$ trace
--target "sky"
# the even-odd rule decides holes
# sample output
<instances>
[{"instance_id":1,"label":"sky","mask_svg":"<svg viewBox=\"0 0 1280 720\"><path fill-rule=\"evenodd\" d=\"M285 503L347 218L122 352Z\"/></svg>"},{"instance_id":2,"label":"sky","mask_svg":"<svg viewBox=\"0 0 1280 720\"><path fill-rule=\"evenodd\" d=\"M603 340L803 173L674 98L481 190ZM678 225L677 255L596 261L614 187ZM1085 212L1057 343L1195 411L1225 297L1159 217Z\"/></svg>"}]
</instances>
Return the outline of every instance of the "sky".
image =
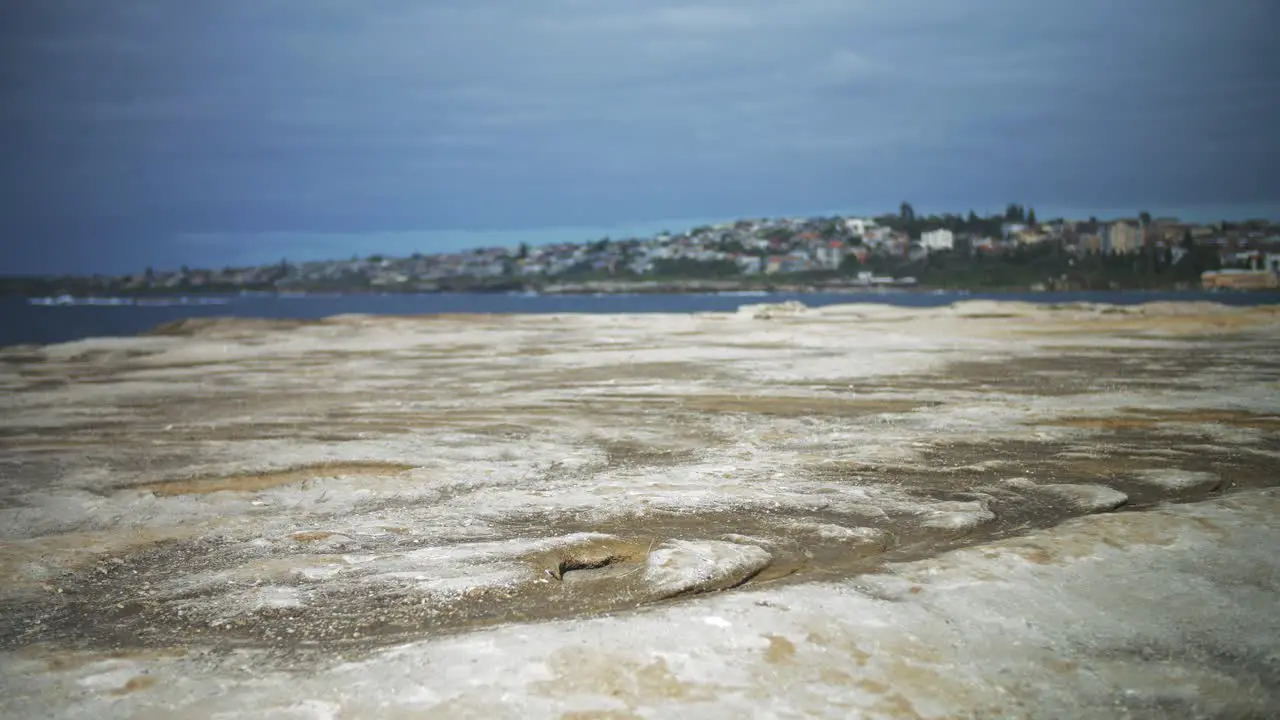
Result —
<instances>
[{"instance_id":1,"label":"sky","mask_svg":"<svg viewBox=\"0 0 1280 720\"><path fill-rule=\"evenodd\" d=\"M196 3L167 0L0 0L0 274L137 271L144 267L221 266L382 253L434 252L483 245L620 237L740 217L889 212L905 199L922 212L994 210L1012 202L1086 214L1168 212L1211 218L1280 213L1280 44L1280 3L1269 0L242 0Z\"/></svg>"}]
</instances>

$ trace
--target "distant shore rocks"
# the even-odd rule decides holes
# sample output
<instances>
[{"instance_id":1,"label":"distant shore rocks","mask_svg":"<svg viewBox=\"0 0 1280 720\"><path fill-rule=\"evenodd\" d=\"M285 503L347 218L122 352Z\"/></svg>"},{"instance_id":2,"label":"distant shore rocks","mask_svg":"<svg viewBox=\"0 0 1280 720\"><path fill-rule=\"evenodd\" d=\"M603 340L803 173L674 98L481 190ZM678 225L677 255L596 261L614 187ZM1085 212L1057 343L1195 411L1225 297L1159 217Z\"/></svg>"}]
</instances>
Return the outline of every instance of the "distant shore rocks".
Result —
<instances>
[{"instance_id":1,"label":"distant shore rocks","mask_svg":"<svg viewBox=\"0 0 1280 720\"><path fill-rule=\"evenodd\" d=\"M738 315L749 317L753 319L770 319L788 317L794 317L808 312L809 308L804 304L795 300L789 300L781 303L770 303L746 305L741 306L738 310Z\"/></svg>"}]
</instances>

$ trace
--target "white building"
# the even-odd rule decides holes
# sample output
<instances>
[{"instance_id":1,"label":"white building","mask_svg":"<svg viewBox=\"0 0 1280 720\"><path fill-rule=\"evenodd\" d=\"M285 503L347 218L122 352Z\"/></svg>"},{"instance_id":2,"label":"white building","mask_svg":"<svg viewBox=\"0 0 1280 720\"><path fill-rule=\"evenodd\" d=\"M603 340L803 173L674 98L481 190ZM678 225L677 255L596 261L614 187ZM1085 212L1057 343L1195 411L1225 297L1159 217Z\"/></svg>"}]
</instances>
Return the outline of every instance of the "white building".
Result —
<instances>
[{"instance_id":1,"label":"white building","mask_svg":"<svg viewBox=\"0 0 1280 720\"><path fill-rule=\"evenodd\" d=\"M742 273L749 275L759 274L762 270L763 264L763 258L756 256L739 256L734 260Z\"/></svg>"},{"instance_id":2,"label":"white building","mask_svg":"<svg viewBox=\"0 0 1280 720\"><path fill-rule=\"evenodd\" d=\"M932 231L924 232L921 236L921 246L925 249L931 252L945 250L952 250L954 247L954 236L953 232L947 229L940 229Z\"/></svg>"},{"instance_id":3,"label":"white building","mask_svg":"<svg viewBox=\"0 0 1280 720\"><path fill-rule=\"evenodd\" d=\"M866 231L863 235L864 243L868 245L875 246L881 245L886 243L893 239L893 231L886 227L867 225Z\"/></svg>"},{"instance_id":4,"label":"white building","mask_svg":"<svg viewBox=\"0 0 1280 720\"><path fill-rule=\"evenodd\" d=\"M823 266L830 269L839 269L846 255L846 251L844 247L840 245L826 245L816 248L813 252L814 259Z\"/></svg>"},{"instance_id":5,"label":"white building","mask_svg":"<svg viewBox=\"0 0 1280 720\"><path fill-rule=\"evenodd\" d=\"M872 230L878 226L874 219L858 218L846 218L843 222L850 233L857 236L864 237Z\"/></svg>"}]
</instances>

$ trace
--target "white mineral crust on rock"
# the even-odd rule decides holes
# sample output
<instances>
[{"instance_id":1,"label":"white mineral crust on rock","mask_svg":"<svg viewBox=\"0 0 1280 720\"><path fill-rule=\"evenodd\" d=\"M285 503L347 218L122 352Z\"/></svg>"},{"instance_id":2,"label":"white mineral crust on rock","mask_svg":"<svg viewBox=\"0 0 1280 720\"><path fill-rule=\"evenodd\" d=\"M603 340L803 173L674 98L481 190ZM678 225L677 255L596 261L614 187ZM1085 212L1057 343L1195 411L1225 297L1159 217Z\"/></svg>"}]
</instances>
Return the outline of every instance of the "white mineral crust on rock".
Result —
<instances>
[{"instance_id":1,"label":"white mineral crust on rock","mask_svg":"<svg viewBox=\"0 0 1280 720\"><path fill-rule=\"evenodd\" d=\"M649 553L643 575L647 591L658 597L669 597L691 592L701 592L731 587L744 581L768 565L771 560L771 553L759 547L724 541L671 541Z\"/></svg>"},{"instance_id":2,"label":"white mineral crust on rock","mask_svg":"<svg viewBox=\"0 0 1280 720\"><path fill-rule=\"evenodd\" d=\"M44 347L0 349L0 718L264 717L1011 717L1274 717L1280 707L1280 522L1280 427L1280 310L1197 303L1057 306L980 301L946 308L760 305L736 313L397 317L342 316L318 321L206 319L182 321L147 337L94 339Z\"/></svg>"},{"instance_id":3,"label":"white mineral crust on rock","mask_svg":"<svg viewBox=\"0 0 1280 720\"><path fill-rule=\"evenodd\" d=\"M1215 490L1221 485L1221 478L1215 473L1190 471L1175 469L1151 469L1136 472L1135 475L1140 481L1163 489L1179 491L1186 490Z\"/></svg>"},{"instance_id":4,"label":"white mineral crust on rock","mask_svg":"<svg viewBox=\"0 0 1280 720\"><path fill-rule=\"evenodd\" d=\"M1084 484L1050 484L1037 486L1037 490L1056 496L1066 502L1075 509L1086 513L1104 512L1116 509L1128 501L1128 496L1124 493L1104 485Z\"/></svg>"}]
</instances>

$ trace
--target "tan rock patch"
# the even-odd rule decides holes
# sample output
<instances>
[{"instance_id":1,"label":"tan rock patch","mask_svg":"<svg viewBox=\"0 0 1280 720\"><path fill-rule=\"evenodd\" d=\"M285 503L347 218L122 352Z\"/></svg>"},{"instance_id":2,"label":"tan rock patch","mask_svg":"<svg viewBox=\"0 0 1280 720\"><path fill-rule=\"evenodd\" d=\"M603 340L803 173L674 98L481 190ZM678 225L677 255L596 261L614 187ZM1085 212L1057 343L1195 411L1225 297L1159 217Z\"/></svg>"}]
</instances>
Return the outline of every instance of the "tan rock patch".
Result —
<instances>
[{"instance_id":1,"label":"tan rock patch","mask_svg":"<svg viewBox=\"0 0 1280 720\"><path fill-rule=\"evenodd\" d=\"M162 497L182 495L207 494L218 492L256 492L311 479L342 476L357 477L369 477L388 476L405 472L416 467L407 463L371 462L338 462L309 465L280 470L224 476L202 477L164 481L131 486L137 489L148 491Z\"/></svg>"},{"instance_id":2,"label":"tan rock patch","mask_svg":"<svg viewBox=\"0 0 1280 720\"><path fill-rule=\"evenodd\" d=\"M148 675L139 675L130 679L121 687L111 692L111 694L119 696L125 695L150 688L158 682L156 677Z\"/></svg>"},{"instance_id":3,"label":"tan rock patch","mask_svg":"<svg viewBox=\"0 0 1280 720\"><path fill-rule=\"evenodd\" d=\"M523 559L539 570L550 574L558 579L563 579L565 573L580 570L595 569L622 562L640 563L644 560L650 545L611 537L594 538L530 555Z\"/></svg>"},{"instance_id":4,"label":"tan rock patch","mask_svg":"<svg viewBox=\"0 0 1280 720\"><path fill-rule=\"evenodd\" d=\"M1166 423L1199 424L1220 424L1235 427L1269 430L1280 430L1280 416L1259 414L1250 412L1206 409L1168 410L1154 410L1134 408L1122 408L1118 416L1061 418L1037 424L1095 430L1136 430L1151 429Z\"/></svg>"},{"instance_id":5,"label":"tan rock patch","mask_svg":"<svg viewBox=\"0 0 1280 720\"><path fill-rule=\"evenodd\" d=\"M769 645L765 652L765 660L770 663L775 664L786 662L792 659L796 653L796 647L791 641L784 637L776 635L766 635L765 638L769 641Z\"/></svg>"},{"instance_id":6,"label":"tan rock patch","mask_svg":"<svg viewBox=\"0 0 1280 720\"><path fill-rule=\"evenodd\" d=\"M4 582L6 589L12 590L39 584L41 572L57 573L75 569L98 558L130 553L165 541L186 539L196 536L208 528L163 526L150 528L126 530L81 532L52 535L25 540L0 542L0 581Z\"/></svg>"},{"instance_id":7,"label":"tan rock patch","mask_svg":"<svg viewBox=\"0 0 1280 720\"><path fill-rule=\"evenodd\" d=\"M576 648L566 648L553 652L547 662L555 678L530 684L530 691L544 696L567 697L578 695L609 695L632 708L663 700L710 701L715 699L714 688L680 680L669 668L665 659L659 658L644 664L614 656L599 654Z\"/></svg>"},{"instance_id":8,"label":"tan rock patch","mask_svg":"<svg viewBox=\"0 0 1280 720\"><path fill-rule=\"evenodd\" d=\"M324 531L305 531L292 534L290 538L298 542L306 543L320 541L334 536L335 533Z\"/></svg>"},{"instance_id":9,"label":"tan rock patch","mask_svg":"<svg viewBox=\"0 0 1280 720\"><path fill-rule=\"evenodd\" d=\"M886 413L906 413L930 404L917 400L895 399L862 399L858 400L835 398L792 396L764 396L698 395L686 398L682 404L689 410L711 413L749 413L779 417L831 416L840 417L856 417Z\"/></svg>"}]
</instances>

